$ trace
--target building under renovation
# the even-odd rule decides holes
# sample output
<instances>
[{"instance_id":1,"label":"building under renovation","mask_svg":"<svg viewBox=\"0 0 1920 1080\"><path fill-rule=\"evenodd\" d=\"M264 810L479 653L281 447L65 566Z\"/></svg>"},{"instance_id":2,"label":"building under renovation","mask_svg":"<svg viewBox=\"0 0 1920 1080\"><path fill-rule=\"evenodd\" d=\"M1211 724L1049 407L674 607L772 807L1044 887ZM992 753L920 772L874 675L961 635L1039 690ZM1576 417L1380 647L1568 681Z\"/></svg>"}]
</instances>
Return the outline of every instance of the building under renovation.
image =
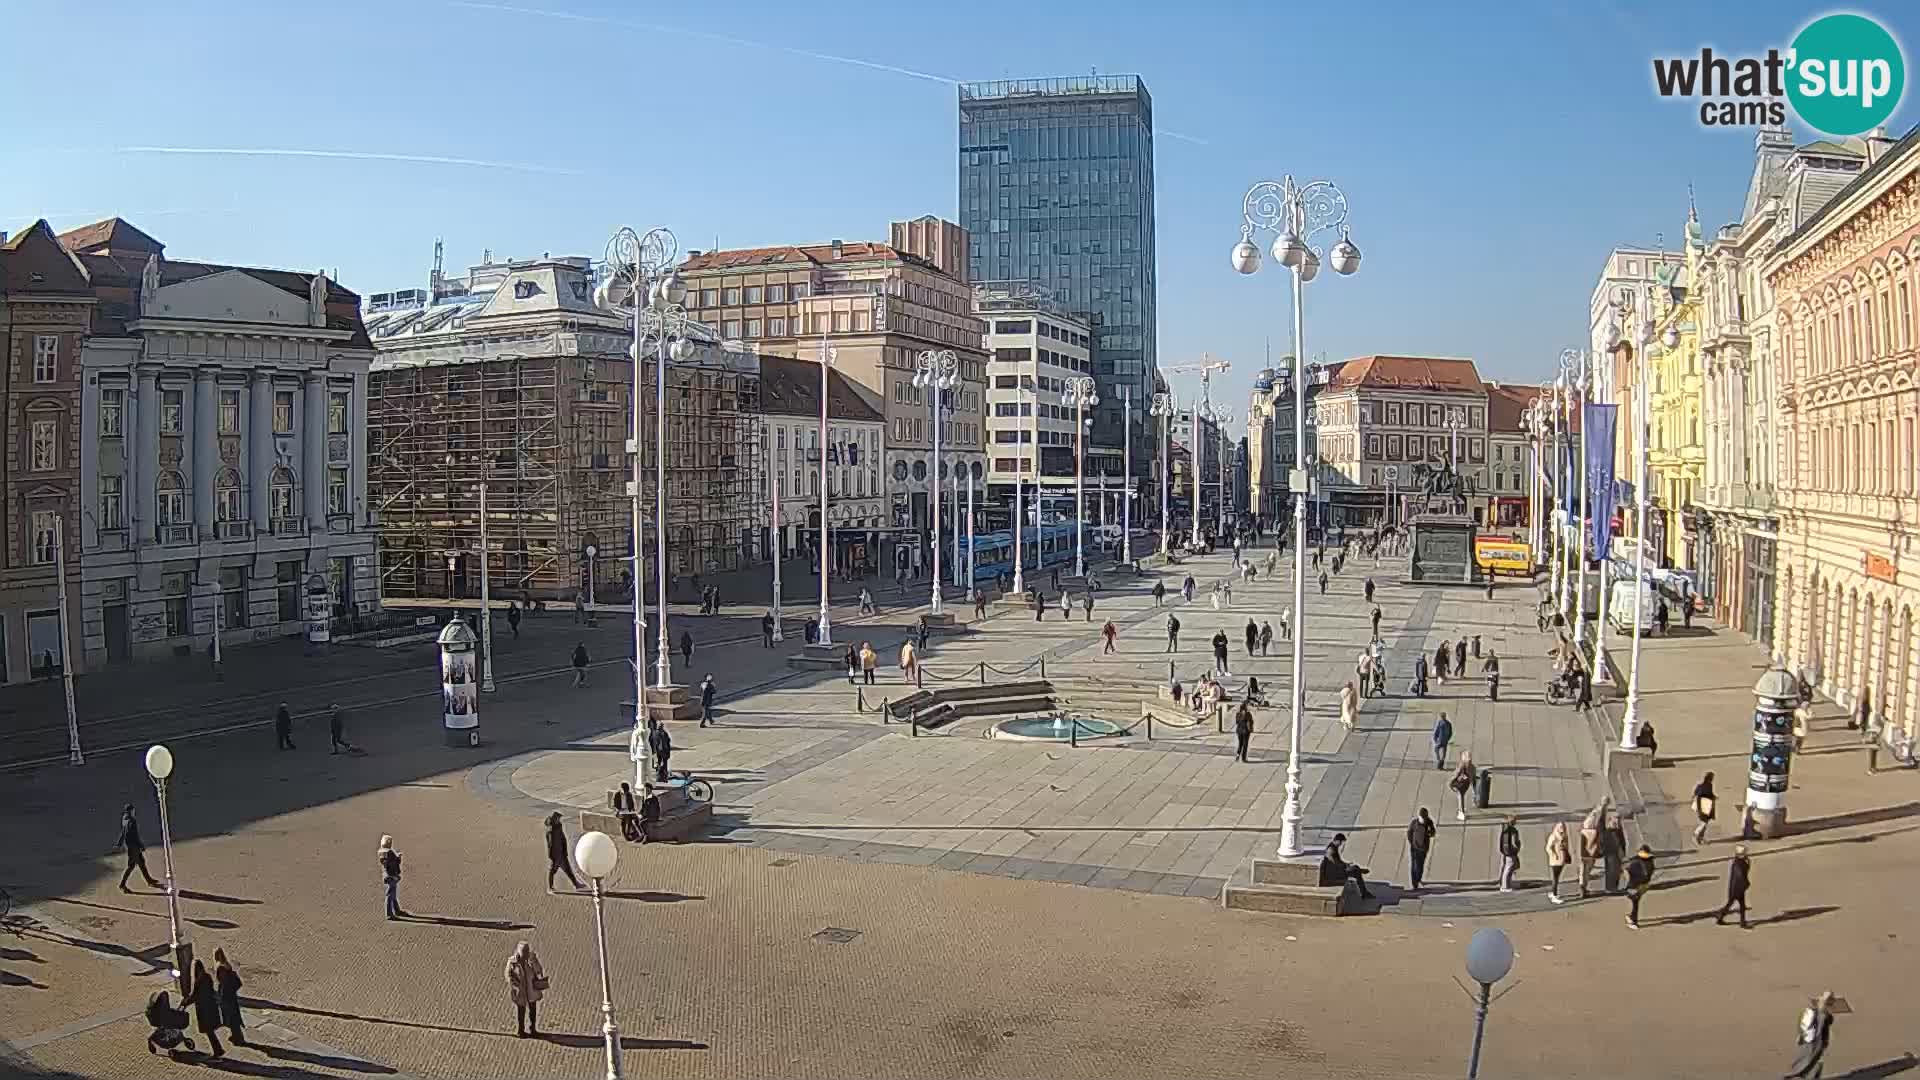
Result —
<instances>
[{"instance_id":1,"label":"building under renovation","mask_svg":"<svg viewBox=\"0 0 1920 1080\"><path fill-rule=\"evenodd\" d=\"M496 597L568 600L590 583L599 602L626 602L632 595L631 319L593 306L597 267L584 257L481 263L459 281L434 271L428 287L369 296L364 317L377 354L370 373L368 499L379 517L380 588L385 598L472 597L479 595L483 497L490 587ZM766 522L761 471L758 362L755 354L722 348L716 336L696 330L690 356L667 366L667 570L674 579L734 569L762 558L757 539ZM641 372L642 556L649 585L655 574L655 365L651 348Z\"/></svg>"}]
</instances>

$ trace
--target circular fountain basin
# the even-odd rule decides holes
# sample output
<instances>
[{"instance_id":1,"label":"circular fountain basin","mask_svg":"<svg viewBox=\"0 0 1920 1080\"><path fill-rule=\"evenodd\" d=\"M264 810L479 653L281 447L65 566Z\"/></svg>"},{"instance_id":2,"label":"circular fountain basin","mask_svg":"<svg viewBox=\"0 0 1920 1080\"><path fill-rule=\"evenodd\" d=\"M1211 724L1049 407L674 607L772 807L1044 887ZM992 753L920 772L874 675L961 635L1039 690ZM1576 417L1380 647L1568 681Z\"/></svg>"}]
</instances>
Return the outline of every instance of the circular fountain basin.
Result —
<instances>
[{"instance_id":1,"label":"circular fountain basin","mask_svg":"<svg viewBox=\"0 0 1920 1080\"><path fill-rule=\"evenodd\" d=\"M1055 719L1051 717L1030 717L999 722L993 729L995 738L1030 741L1061 742L1074 738L1074 723L1067 719ZM1123 734L1125 729L1110 721L1089 717L1081 717L1078 722L1078 739L1108 737Z\"/></svg>"}]
</instances>

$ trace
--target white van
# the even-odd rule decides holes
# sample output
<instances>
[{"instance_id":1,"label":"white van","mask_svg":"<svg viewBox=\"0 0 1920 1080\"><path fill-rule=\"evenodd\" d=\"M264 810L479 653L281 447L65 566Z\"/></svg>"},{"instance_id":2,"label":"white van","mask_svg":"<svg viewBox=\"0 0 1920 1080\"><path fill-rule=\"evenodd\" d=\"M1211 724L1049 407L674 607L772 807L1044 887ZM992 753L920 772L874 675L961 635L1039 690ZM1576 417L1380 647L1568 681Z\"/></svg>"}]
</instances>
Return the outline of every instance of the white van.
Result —
<instances>
[{"instance_id":1,"label":"white van","mask_svg":"<svg viewBox=\"0 0 1920 1080\"><path fill-rule=\"evenodd\" d=\"M1634 582L1630 580L1620 580L1613 583L1612 593L1608 599L1608 619L1614 630L1622 634L1631 634L1633 630L1634 608ZM1657 596L1651 584L1643 580L1639 583L1641 608L1640 615L1642 635L1649 635L1654 631Z\"/></svg>"}]
</instances>

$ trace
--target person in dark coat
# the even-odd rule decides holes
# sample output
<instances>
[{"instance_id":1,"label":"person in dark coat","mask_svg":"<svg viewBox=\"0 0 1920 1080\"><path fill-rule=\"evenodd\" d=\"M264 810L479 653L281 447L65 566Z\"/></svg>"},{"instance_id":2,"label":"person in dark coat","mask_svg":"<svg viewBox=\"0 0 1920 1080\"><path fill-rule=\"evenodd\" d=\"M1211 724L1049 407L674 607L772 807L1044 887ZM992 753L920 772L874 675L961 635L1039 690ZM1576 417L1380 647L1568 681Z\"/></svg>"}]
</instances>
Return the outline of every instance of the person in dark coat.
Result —
<instances>
[{"instance_id":1,"label":"person in dark coat","mask_svg":"<svg viewBox=\"0 0 1920 1080\"><path fill-rule=\"evenodd\" d=\"M1173 653L1177 651L1179 634L1181 624L1176 616L1169 614L1166 625L1167 639L1166 653Z\"/></svg>"},{"instance_id":2,"label":"person in dark coat","mask_svg":"<svg viewBox=\"0 0 1920 1080\"><path fill-rule=\"evenodd\" d=\"M1736 846L1728 867L1727 900L1716 916L1716 925L1724 925L1725 918L1737 904L1739 910L1740 928L1749 929L1747 895L1750 884L1750 861L1746 844Z\"/></svg>"},{"instance_id":3,"label":"person in dark coat","mask_svg":"<svg viewBox=\"0 0 1920 1080\"><path fill-rule=\"evenodd\" d=\"M1499 892L1513 892L1520 863L1522 844L1516 816L1508 815L1498 835L1497 846L1501 859Z\"/></svg>"},{"instance_id":4,"label":"person in dark coat","mask_svg":"<svg viewBox=\"0 0 1920 1080\"><path fill-rule=\"evenodd\" d=\"M1437 828L1426 807L1422 807L1415 818L1410 821L1407 830L1407 838L1409 854L1411 888L1417 892L1422 886L1425 865Z\"/></svg>"},{"instance_id":5,"label":"person in dark coat","mask_svg":"<svg viewBox=\"0 0 1920 1080\"><path fill-rule=\"evenodd\" d=\"M1364 580L1364 592L1365 602L1370 604L1374 601L1375 585L1373 579L1369 576Z\"/></svg>"},{"instance_id":6,"label":"person in dark coat","mask_svg":"<svg viewBox=\"0 0 1920 1080\"><path fill-rule=\"evenodd\" d=\"M1449 718L1442 713L1437 719L1432 730L1431 739L1437 769L1445 769L1448 748L1454 733Z\"/></svg>"},{"instance_id":7,"label":"person in dark coat","mask_svg":"<svg viewBox=\"0 0 1920 1080\"><path fill-rule=\"evenodd\" d=\"M586 683L589 657L583 643L577 643L571 655L571 665L573 669L574 677L573 687L577 688L584 687Z\"/></svg>"},{"instance_id":8,"label":"person in dark coat","mask_svg":"<svg viewBox=\"0 0 1920 1080\"><path fill-rule=\"evenodd\" d=\"M712 673L707 673L701 684L701 713L698 727L706 728L713 723L713 709L717 690Z\"/></svg>"},{"instance_id":9,"label":"person in dark coat","mask_svg":"<svg viewBox=\"0 0 1920 1080\"><path fill-rule=\"evenodd\" d=\"M764 614L761 620L761 630L764 648L772 649L774 645L773 638L774 622L773 615L769 612Z\"/></svg>"},{"instance_id":10,"label":"person in dark coat","mask_svg":"<svg viewBox=\"0 0 1920 1080\"><path fill-rule=\"evenodd\" d=\"M243 983L222 949L216 949L215 958L214 980L217 996L221 1023L229 1030L231 1042L237 1046L248 1046L245 1036L239 996Z\"/></svg>"},{"instance_id":11,"label":"person in dark coat","mask_svg":"<svg viewBox=\"0 0 1920 1080\"><path fill-rule=\"evenodd\" d=\"M292 719L287 703L281 702L275 714L274 726L276 737L277 749L286 750L296 749L291 737Z\"/></svg>"},{"instance_id":12,"label":"person in dark coat","mask_svg":"<svg viewBox=\"0 0 1920 1080\"><path fill-rule=\"evenodd\" d=\"M336 703L329 706L328 721L330 740L330 754L337 754L343 750L353 750L352 745L344 739L344 719L342 711Z\"/></svg>"},{"instance_id":13,"label":"person in dark coat","mask_svg":"<svg viewBox=\"0 0 1920 1080\"><path fill-rule=\"evenodd\" d=\"M221 1021L218 990L203 961L195 960L190 992L184 1004L190 1007L194 1017L195 1025L209 1041L213 1058L223 1057L225 1053L217 1034Z\"/></svg>"},{"instance_id":14,"label":"person in dark coat","mask_svg":"<svg viewBox=\"0 0 1920 1080\"><path fill-rule=\"evenodd\" d=\"M1813 1000L1801 1016L1796 1055L1792 1071L1784 1075L1787 1080L1819 1080L1823 1073L1825 1055L1830 1045L1834 995L1828 990Z\"/></svg>"},{"instance_id":15,"label":"person in dark coat","mask_svg":"<svg viewBox=\"0 0 1920 1080\"><path fill-rule=\"evenodd\" d=\"M545 824L545 840L549 862L548 891L553 893L553 881L555 873L564 873L577 891L582 887L571 866L568 845L562 818L557 811L547 817Z\"/></svg>"},{"instance_id":16,"label":"person in dark coat","mask_svg":"<svg viewBox=\"0 0 1920 1080\"><path fill-rule=\"evenodd\" d=\"M1244 629L1244 635L1246 650L1250 658L1255 655L1258 648L1259 638L1259 625L1250 617Z\"/></svg>"},{"instance_id":17,"label":"person in dark coat","mask_svg":"<svg viewBox=\"0 0 1920 1080\"><path fill-rule=\"evenodd\" d=\"M1451 655L1451 649L1447 643L1443 642L1435 650L1432 667L1434 675L1443 686L1446 682L1449 674Z\"/></svg>"},{"instance_id":18,"label":"person in dark coat","mask_svg":"<svg viewBox=\"0 0 1920 1080\"><path fill-rule=\"evenodd\" d=\"M1454 644L1452 669L1463 680L1466 672L1467 640L1463 634Z\"/></svg>"},{"instance_id":19,"label":"person in dark coat","mask_svg":"<svg viewBox=\"0 0 1920 1080\"><path fill-rule=\"evenodd\" d=\"M1379 631L1383 613L1379 606L1374 606L1370 613L1371 632L1374 639L1379 639Z\"/></svg>"},{"instance_id":20,"label":"person in dark coat","mask_svg":"<svg viewBox=\"0 0 1920 1080\"><path fill-rule=\"evenodd\" d=\"M521 611L518 605L510 603L507 612L507 619L513 638L518 639L520 635L520 625L522 617Z\"/></svg>"},{"instance_id":21,"label":"person in dark coat","mask_svg":"<svg viewBox=\"0 0 1920 1080\"><path fill-rule=\"evenodd\" d=\"M1244 701L1239 707L1235 715L1236 760L1245 763L1249 761L1249 745L1254 726L1253 715L1248 704Z\"/></svg>"},{"instance_id":22,"label":"person in dark coat","mask_svg":"<svg viewBox=\"0 0 1920 1080\"><path fill-rule=\"evenodd\" d=\"M1650 887L1654 873L1653 854L1650 848L1643 843L1627 865L1627 895L1631 906L1625 921L1630 928L1639 929L1640 902Z\"/></svg>"},{"instance_id":23,"label":"person in dark coat","mask_svg":"<svg viewBox=\"0 0 1920 1080\"><path fill-rule=\"evenodd\" d=\"M1318 881L1321 887L1342 886L1349 880L1354 882L1362 898L1373 899L1373 895L1367 887L1365 880L1366 868L1348 863L1342 857L1342 847L1347 839L1344 833L1337 833L1326 849L1320 864Z\"/></svg>"},{"instance_id":24,"label":"person in dark coat","mask_svg":"<svg viewBox=\"0 0 1920 1080\"><path fill-rule=\"evenodd\" d=\"M1715 816L1717 801L1713 786L1714 774L1708 770L1693 791L1693 800L1692 807L1698 822L1694 831L1694 840L1697 845L1705 843L1707 831Z\"/></svg>"},{"instance_id":25,"label":"person in dark coat","mask_svg":"<svg viewBox=\"0 0 1920 1080\"><path fill-rule=\"evenodd\" d=\"M398 889L402 873L402 856L394 849L391 835L382 835L377 852L377 859L381 869L384 892L385 917L390 921L400 919L406 915L398 900Z\"/></svg>"},{"instance_id":26,"label":"person in dark coat","mask_svg":"<svg viewBox=\"0 0 1920 1080\"><path fill-rule=\"evenodd\" d=\"M1609 894L1620 891L1623 862L1627 856L1627 844L1622 819L1616 810L1608 809L1605 814L1603 827L1601 833L1603 885Z\"/></svg>"},{"instance_id":27,"label":"person in dark coat","mask_svg":"<svg viewBox=\"0 0 1920 1080\"><path fill-rule=\"evenodd\" d=\"M656 783L666 784L668 776L668 765L673 749L671 738L665 727L653 718L648 717L647 743L653 759Z\"/></svg>"},{"instance_id":28,"label":"person in dark coat","mask_svg":"<svg viewBox=\"0 0 1920 1080\"><path fill-rule=\"evenodd\" d=\"M1426 656L1422 654L1416 658L1411 691L1416 697L1425 697L1427 693L1429 668Z\"/></svg>"},{"instance_id":29,"label":"person in dark coat","mask_svg":"<svg viewBox=\"0 0 1920 1080\"><path fill-rule=\"evenodd\" d=\"M681 651L683 655L683 663L690 664L693 647L693 640L689 631L683 631L679 642Z\"/></svg>"},{"instance_id":30,"label":"person in dark coat","mask_svg":"<svg viewBox=\"0 0 1920 1080\"><path fill-rule=\"evenodd\" d=\"M1223 630L1216 632L1212 640L1212 646L1215 663L1215 673L1222 675L1230 674L1228 666L1228 639Z\"/></svg>"},{"instance_id":31,"label":"person in dark coat","mask_svg":"<svg viewBox=\"0 0 1920 1080\"><path fill-rule=\"evenodd\" d=\"M130 891L127 886L127 878L138 868L149 887L157 889L162 887L161 883L155 880L147 868L144 857L145 846L141 836L133 804L126 804L123 808L120 833L115 848L125 851L126 865L120 884L121 891Z\"/></svg>"},{"instance_id":32,"label":"person in dark coat","mask_svg":"<svg viewBox=\"0 0 1920 1080\"><path fill-rule=\"evenodd\" d=\"M1657 756L1657 748L1658 744L1653 724L1648 721L1642 723L1635 739L1636 747L1649 750L1650 765Z\"/></svg>"}]
</instances>

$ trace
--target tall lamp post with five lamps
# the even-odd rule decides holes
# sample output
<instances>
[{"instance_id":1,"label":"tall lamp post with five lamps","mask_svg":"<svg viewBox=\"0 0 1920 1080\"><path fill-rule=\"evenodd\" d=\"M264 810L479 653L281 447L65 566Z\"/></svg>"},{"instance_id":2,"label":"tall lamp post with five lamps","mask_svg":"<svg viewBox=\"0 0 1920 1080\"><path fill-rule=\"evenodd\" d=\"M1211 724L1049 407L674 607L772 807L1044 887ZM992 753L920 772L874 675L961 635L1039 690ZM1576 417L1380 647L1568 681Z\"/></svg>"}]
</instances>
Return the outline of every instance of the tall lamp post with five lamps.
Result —
<instances>
[{"instance_id":1,"label":"tall lamp post with five lamps","mask_svg":"<svg viewBox=\"0 0 1920 1080\"><path fill-rule=\"evenodd\" d=\"M953 350L928 350L919 354L913 384L928 391L932 429L932 463L928 477L932 575L931 614L937 616L943 613L941 570L940 503L940 431L942 419L941 403L946 392L958 384L958 356Z\"/></svg>"},{"instance_id":2,"label":"tall lamp post with five lamps","mask_svg":"<svg viewBox=\"0 0 1920 1080\"><path fill-rule=\"evenodd\" d=\"M1344 192L1330 181L1318 180L1299 187L1290 175L1279 182L1267 181L1256 184L1244 196L1242 238L1232 251L1232 265L1236 272L1250 275L1259 269L1261 249L1252 241L1259 230L1276 233L1271 250L1276 261L1291 270L1295 349L1293 377L1295 412L1296 467L1290 477L1290 488L1300 493L1294 504L1296 542L1293 563L1293 607L1297 622L1294 629L1290 701L1292 717L1279 853L1283 858L1300 856L1300 788L1301 721L1304 707L1306 497L1309 493L1306 440L1305 343L1303 309L1304 285L1316 278L1321 261L1313 238L1338 231L1340 238L1327 254L1334 272L1346 277L1359 269L1362 254L1347 233L1348 204Z\"/></svg>"},{"instance_id":3,"label":"tall lamp post with five lamps","mask_svg":"<svg viewBox=\"0 0 1920 1080\"><path fill-rule=\"evenodd\" d=\"M1085 375L1066 379L1066 402L1073 405L1076 411L1075 463L1076 497L1076 576L1085 578L1087 571L1084 549L1084 451L1087 422L1084 410L1098 403L1095 380Z\"/></svg>"},{"instance_id":4,"label":"tall lamp post with five lamps","mask_svg":"<svg viewBox=\"0 0 1920 1080\"><path fill-rule=\"evenodd\" d=\"M1169 426L1178 408L1176 395L1169 392L1160 392L1155 394L1148 413L1159 421L1159 473L1160 519L1159 554L1164 557L1170 553L1170 517L1169 500L1171 481L1169 449Z\"/></svg>"}]
</instances>

